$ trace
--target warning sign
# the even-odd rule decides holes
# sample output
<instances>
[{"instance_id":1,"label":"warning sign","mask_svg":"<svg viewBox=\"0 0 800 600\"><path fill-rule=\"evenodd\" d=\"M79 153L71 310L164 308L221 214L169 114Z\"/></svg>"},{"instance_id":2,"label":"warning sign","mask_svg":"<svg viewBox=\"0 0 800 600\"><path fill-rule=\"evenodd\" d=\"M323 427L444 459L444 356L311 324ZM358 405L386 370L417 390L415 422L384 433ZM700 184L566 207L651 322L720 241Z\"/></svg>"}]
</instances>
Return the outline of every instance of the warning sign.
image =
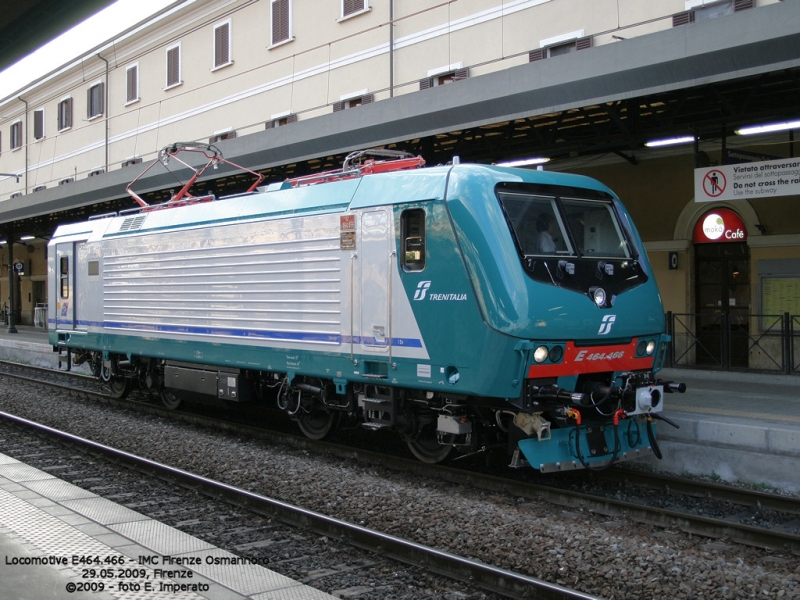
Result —
<instances>
[{"instance_id":1,"label":"warning sign","mask_svg":"<svg viewBox=\"0 0 800 600\"><path fill-rule=\"evenodd\" d=\"M717 169L715 169L706 173L703 180L703 188L705 193L710 197L715 199L722 195L726 189L727 181L723 172Z\"/></svg>"},{"instance_id":2,"label":"warning sign","mask_svg":"<svg viewBox=\"0 0 800 600\"><path fill-rule=\"evenodd\" d=\"M695 202L704 202L741 199L745 200L783 196L800 195L800 159L781 159L695 169Z\"/></svg>"}]
</instances>

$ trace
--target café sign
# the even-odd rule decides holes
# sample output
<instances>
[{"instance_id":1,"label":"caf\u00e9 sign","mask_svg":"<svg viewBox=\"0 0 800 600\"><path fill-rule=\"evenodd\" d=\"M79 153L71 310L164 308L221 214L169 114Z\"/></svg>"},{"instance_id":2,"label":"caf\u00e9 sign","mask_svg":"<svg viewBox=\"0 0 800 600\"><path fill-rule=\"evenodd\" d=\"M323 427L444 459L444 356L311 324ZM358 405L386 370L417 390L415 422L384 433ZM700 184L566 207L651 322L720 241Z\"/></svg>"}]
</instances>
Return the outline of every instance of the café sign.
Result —
<instances>
[{"instance_id":1,"label":"caf\u00e9 sign","mask_svg":"<svg viewBox=\"0 0 800 600\"><path fill-rule=\"evenodd\" d=\"M696 223L693 234L693 243L711 243L742 242L747 240L747 229L741 217L736 213L728 209L720 208L705 213Z\"/></svg>"}]
</instances>

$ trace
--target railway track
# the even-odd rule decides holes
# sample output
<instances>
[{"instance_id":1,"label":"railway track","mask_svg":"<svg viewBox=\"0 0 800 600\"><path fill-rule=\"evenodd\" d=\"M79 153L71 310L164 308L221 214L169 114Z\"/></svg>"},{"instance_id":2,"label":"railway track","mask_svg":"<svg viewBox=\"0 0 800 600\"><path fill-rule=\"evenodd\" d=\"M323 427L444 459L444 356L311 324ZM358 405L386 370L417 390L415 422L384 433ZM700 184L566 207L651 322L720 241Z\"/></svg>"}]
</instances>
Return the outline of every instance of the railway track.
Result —
<instances>
[{"instance_id":1,"label":"railway track","mask_svg":"<svg viewBox=\"0 0 800 600\"><path fill-rule=\"evenodd\" d=\"M44 382L57 387L169 418L175 418L210 428L221 428L280 444L405 471L436 479L524 498L543 500L559 506L610 516L621 516L642 523L771 550L800 554L800 498L684 478L666 476L629 469L608 470L599 474L580 474L578 478L557 476L547 478L547 484L531 481L532 472L511 473L503 478L469 469L426 464L381 452L334 443L316 441L284 432L271 431L192 412L165 410L156 405L134 400L117 400L114 393L101 393ZM31 382L43 383L38 378L26 377ZM33 372L49 374L47 369L37 369ZM567 482L571 489L563 488Z\"/></svg>"},{"instance_id":2,"label":"railway track","mask_svg":"<svg viewBox=\"0 0 800 600\"><path fill-rule=\"evenodd\" d=\"M597 597L534 578L481 563L357 525L238 488L98 443L0 411L0 418L59 439L156 478L170 482L260 514L276 518L285 523L353 545L384 558L426 569L436 574L511 598L539 598L543 600L597 600Z\"/></svg>"},{"instance_id":3,"label":"railway track","mask_svg":"<svg viewBox=\"0 0 800 600\"><path fill-rule=\"evenodd\" d=\"M514 496L542 500L560 506L614 517L618 516L642 523L713 538L723 538L737 543L800 555L800 499L743 488L716 484L711 482L665 476L626 469L605 471L601 476L606 485L600 485L596 474L577 483L575 478L551 478L554 486L528 480L534 473L522 473L523 478L485 474L468 469L426 464L362 448L356 448L328 442L319 442L285 433L270 431L237 423L225 422L222 427L245 435L267 439L271 442L413 473L420 476ZM137 402L138 407L149 412L213 428L221 426L217 417L166 411L156 406ZM572 489L557 487L569 481ZM114 401L108 396L98 395L105 401Z\"/></svg>"}]
</instances>

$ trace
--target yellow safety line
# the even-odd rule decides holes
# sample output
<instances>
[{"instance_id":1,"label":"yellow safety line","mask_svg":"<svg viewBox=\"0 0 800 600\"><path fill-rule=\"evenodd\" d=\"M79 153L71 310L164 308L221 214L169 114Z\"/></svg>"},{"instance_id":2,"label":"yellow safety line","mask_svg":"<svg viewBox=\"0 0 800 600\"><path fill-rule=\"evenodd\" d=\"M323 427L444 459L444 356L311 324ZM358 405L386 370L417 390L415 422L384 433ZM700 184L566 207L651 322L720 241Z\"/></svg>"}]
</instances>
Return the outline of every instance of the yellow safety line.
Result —
<instances>
[{"instance_id":1,"label":"yellow safety line","mask_svg":"<svg viewBox=\"0 0 800 600\"><path fill-rule=\"evenodd\" d=\"M800 416L784 415L779 415L768 413L759 413L740 411L735 411L703 407L698 407L682 405L677 405L670 403L667 409L672 410L694 412L737 417L754 418L773 420L787 421L800 423Z\"/></svg>"}]
</instances>

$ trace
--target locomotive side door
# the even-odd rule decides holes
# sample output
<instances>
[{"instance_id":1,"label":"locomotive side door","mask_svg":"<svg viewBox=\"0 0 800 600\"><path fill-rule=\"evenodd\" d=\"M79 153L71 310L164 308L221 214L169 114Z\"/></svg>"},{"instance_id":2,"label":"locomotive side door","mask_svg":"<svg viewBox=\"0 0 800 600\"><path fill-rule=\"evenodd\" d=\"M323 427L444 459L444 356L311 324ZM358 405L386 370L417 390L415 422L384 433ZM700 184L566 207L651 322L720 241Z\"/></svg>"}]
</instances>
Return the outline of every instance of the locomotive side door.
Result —
<instances>
[{"instance_id":1,"label":"locomotive side door","mask_svg":"<svg viewBox=\"0 0 800 600\"><path fill-rule=\"evenodd\" d=\"M361 271L361 319L360 328L362 349L371 352L386 352L389 347L389 283L391 275L390 237L391 223L387 210L383 209L364 212L361 217L361 249L359 254Z\"/></svg>"},{"instance_id":2,"label":"locomotive side door","mask_svg":"<svg viewBox=\"0 0 800 600\"><path fill-rule=\"evenodd\" d=\"M56 299L55 326L57 330L70 330L75 329L75 311L74 284L75 260L73 243L64 243L56 245L56 261L54 286Z\"/></svg>"}]
</instances>

